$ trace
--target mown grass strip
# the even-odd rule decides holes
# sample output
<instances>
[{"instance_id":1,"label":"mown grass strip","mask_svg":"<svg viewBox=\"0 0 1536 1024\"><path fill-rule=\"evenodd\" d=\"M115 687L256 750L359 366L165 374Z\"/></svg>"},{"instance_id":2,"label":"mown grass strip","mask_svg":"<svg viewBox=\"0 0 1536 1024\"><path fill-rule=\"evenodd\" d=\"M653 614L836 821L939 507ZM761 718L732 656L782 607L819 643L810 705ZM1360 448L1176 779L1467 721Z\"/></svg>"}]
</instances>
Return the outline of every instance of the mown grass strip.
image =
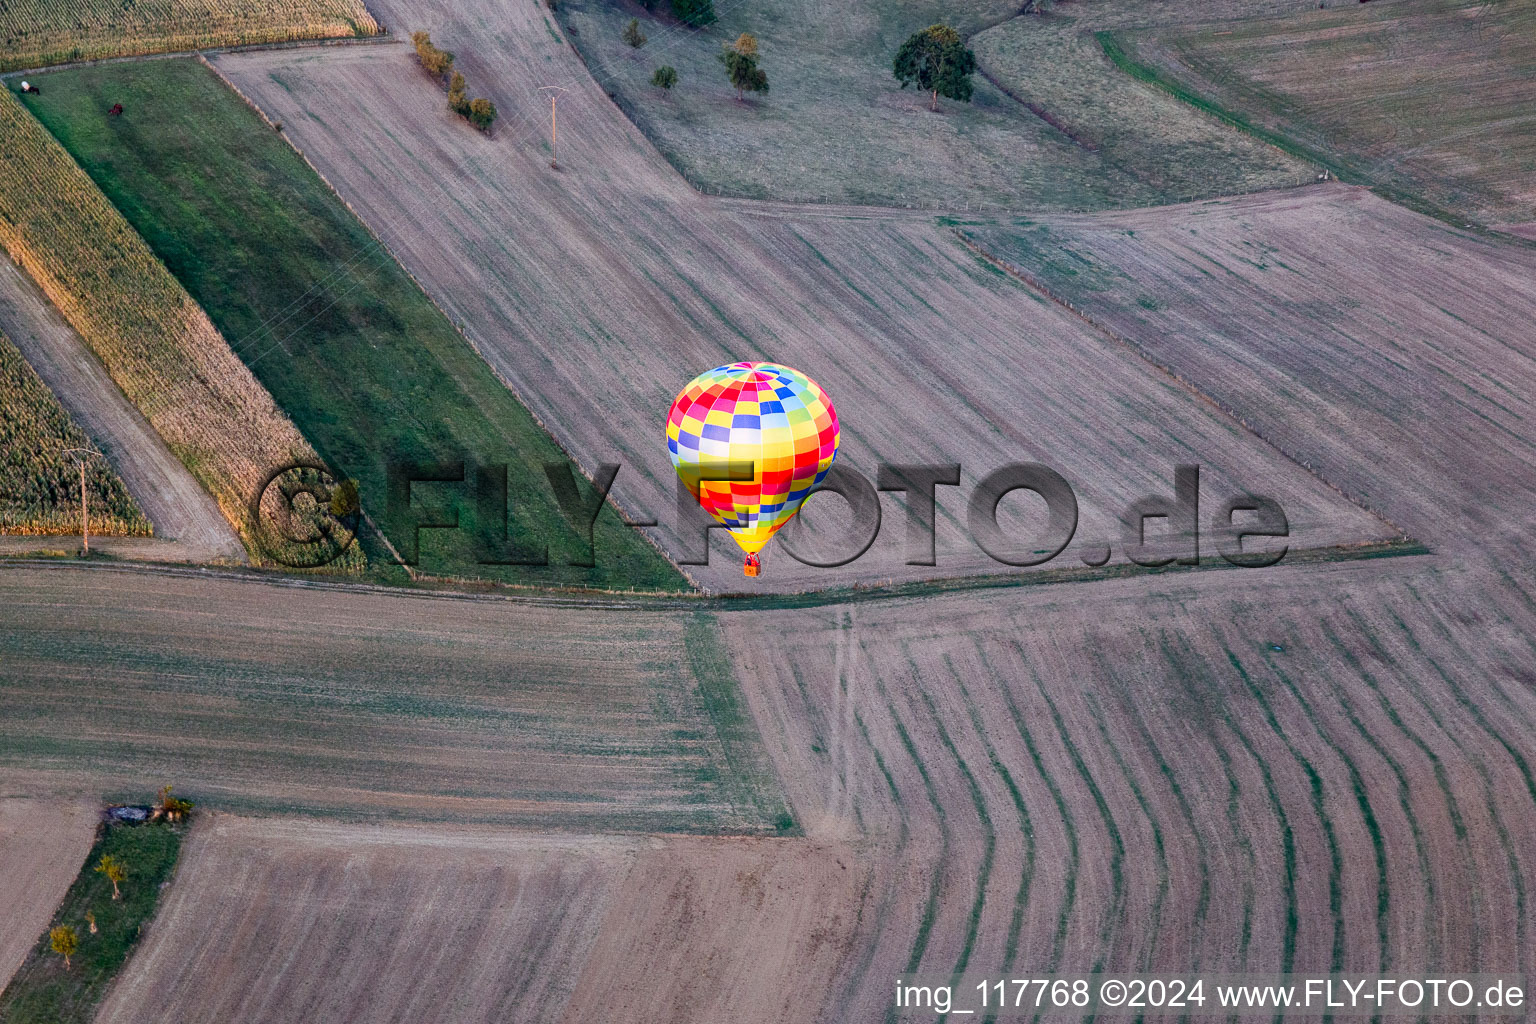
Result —
<instances>
[{"instance_id":1,"label":"mown grass strip","mask_svg":"<svg viewBox=\"0 0 1536 1024\"><path fill-rule=\"evenodd\" d=\"M7 1024L88 1024L141 933L155 914L164 884L172 874L180 853L184 827L163 822L140 825L105 825L49 927L72 928L79 944L66 969L64 957L54 952L46 931L0 997L0 1022ZM128 874L120 886L121 899L113 900L113 883L96 870L105 855L121 861ZM97 932L92 933L89 914L93 915Z\"/></svg>"}]
</instances>

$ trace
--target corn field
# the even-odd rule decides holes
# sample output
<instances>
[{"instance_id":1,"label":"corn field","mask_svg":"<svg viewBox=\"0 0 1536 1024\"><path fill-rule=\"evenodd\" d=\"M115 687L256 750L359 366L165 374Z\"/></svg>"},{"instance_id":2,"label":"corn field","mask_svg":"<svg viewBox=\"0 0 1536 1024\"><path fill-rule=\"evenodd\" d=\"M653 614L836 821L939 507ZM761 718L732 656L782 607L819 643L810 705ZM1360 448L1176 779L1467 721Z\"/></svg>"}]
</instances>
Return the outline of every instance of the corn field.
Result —
<instances>
[{"instance_id":1,"label":"corn field","mask_svg":"<svg viewBox=\"0 0 1536 1024\"><path fill-rule=\"evenodd\" d=\"M248 0L238 3L211 0L0 0L0 72L72 61L223 46L327 38L374 35L383 31L360 0Z\"/></svg>"},{"instance_id":2,"label":"corn field","mask_svg":"<svg viewBox=\"0 0 1536 1024\"><path fill-rule=\"evenodd\" d=\"M314 450L232 350L202 310L55 139L6 91L0 91L0 244L37 283L104 364L113 379L214 499L259 562L263 557L253 539L247 504L272 470L294 462L319 460Z\"/></svg>"},{"instance_id":3,"label":"corn field","mask_svg":"<svg viewBox=\"0 0 1536 1024\"><path fill-rule=\"evenodd\" d=\"M0 332L0 534L77 534L80 527L80 478L76 461L62 449L91 446L89 440L6 336ZM144 536L151 534L151 526L109 464L93 457L87 461L86 481L92 534Z\"/></svg>"}]
</instances>

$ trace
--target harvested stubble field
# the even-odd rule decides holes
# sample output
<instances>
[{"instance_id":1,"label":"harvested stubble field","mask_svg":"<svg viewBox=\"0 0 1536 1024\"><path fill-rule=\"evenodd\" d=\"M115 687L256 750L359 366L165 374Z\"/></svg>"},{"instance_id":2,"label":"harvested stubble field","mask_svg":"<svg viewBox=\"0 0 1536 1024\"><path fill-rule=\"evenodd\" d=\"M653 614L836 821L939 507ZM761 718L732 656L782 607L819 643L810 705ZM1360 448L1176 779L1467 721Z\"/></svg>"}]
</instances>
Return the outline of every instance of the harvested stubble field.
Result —
<instances>
[{"instance_id":1,"label":"harvested stubble field","mask_svg":"<svg viewBox=\"0 0 1536 1024\"><path fill-rule=\"evenodd\" d=\"M848 949L853 919L838 920L827 908L846 903L868 876L846 847L782 840L515 833L453 828L369 827L217 816L200 827L191 839L174 889L146 944L98 1017L101 1022L243 1020L297 1024L322 1019L530 1022L560 1020L598 1024L621 1020L777 1022L801 1016L800 991L822 992ZM818 950L809 954L797 941L813 931L822 934Z\"/></svg>"},{"instance_id":2,"label":"harvested stubble field","mask_svg":"<svg viewBox=\"0 0 1536 1024\"><path fill-rule=\"evenodd\" d=\"M62 147L7 89L0 93L0 243L39 286L101 360L116 383L219 504L221 511L259 559L263 554L251 544L247 505L269 471L296 461L314 461L319 457L236 356L205 314Z\"/></svg>"},{"instance_id":3,"label":"harvested stubble field","mask_svg":"<svg viewBox=\"0 0 1536 1024\"><path fill-rule=\"evenodd\" d=\"M205 311L255 377L339 475L357 480L363 508L394 545L388 549L367 529L362 538L370 560L380 572L414 544L415 522L387 498L389 469L400 462L506 466L503 522L480 514L473 467L463 485L418 485L415 504L430 505L433 519L463 522L463 531L422 530L418 571L437 576L470 577L517 584L684 591L688 582L609 506L593 525L591 549L559 509L544 467L570 460L424 293L282 138L208 68L192 60L163 60L74 69L43 76L44 93L29 104ZM524 552L548 545L548 566L492 565L479 537L492 537ZM116 100L126 105L122 118L104 118L100 112Z\"/></svg>"},{"instance_id":4,"label":"harvested stubble field","mask_svg":"<svg viewBox=\"0 0 1536 1024\"><path fill-rule=\"evenodd\" d=\"M841 458L871 479L880 460L960 462L965 473L959 493L942 488L937 567L904 565L902 505L886 498L886 525L870 552L844 570L808 570L769 546L761 587L784 589L1004 570L971 542L963 525L970 484L1003 463L1036 459L1054 465L1075 487L1082 512L1078 540L1119 542L1119 513L1144 495L1170 492L1174 463L1201 462L1207 507L1239 489L1269 493L1286 506L1297 550L1393 537L1398 530L1353 505L1177 383L966 249L951 232L923 218L845 208L825 214L711 199L693 194L589 79L562 98L567 135L558 172L524 138L549 108L533 87L575 60L531 5L506 13L513 22L492 36L475 33L477 10L412 14L458 57L470 80L486 84L506 119L490 140L457 124L404 47L223 55L216 64L288 134L451 316L556 437L590 471L601 461L623 461L613 495L630 514L660 517L662 545L676 556L673 474L663 440L665 413L680 387L702 369L735 359L775 359L800 368L822 384L837 403L843 429ZM718 537L713 566L688 571L710 589L736 589L741 579L728 541ZM1005 506L1010 525L1039 529Z\"/></svg>"},{"instance_id":5,"label":"harvested stubble field","mask_svg":"<svg viewBox=\"0 0 1536 1024\"><path fill-rule=\"evenodd\" d=\"M1536 496L1536 353L1531 326L1536 320L1536 256L1523 247L1494 244L1382 200L1362 188L1332 186L1157 210L1019 221L1009 225L963 225L958 229L1240 416L1260 435L1346 493L1428 543L1474 553L1519 530Z\"/></svg>"},{"instance_id":6,"label":"harvested stubble field","mask_svg":"<svg viewBox=\"0 0 1536 1024\"><path fill-rule=\"evenodd\" d=\"M360 0L169 0L138 3L131 0L10 0L0 7L0 72L74 61L215 47L378 34L380 29Z\"/></svg>"},{"instance_id":7,"label":"harvested stubble field","mask_svg":"<svg viewBox=\"0 0 1536 1024\"><path fill-rule=\"evenodd\" d=\"M80 532L80 475L73 456L64 453L65 448L93 448L90 440L24 359L9 338L0 332L0 534L67 534ZM92 534L148 536L152 528L109 463L89 456L85 481Z\"/></svg>"},{"instance_id":8,"label":"harvested stubble field","mask_svg":"<svg viewBox=\"0 0 1536 1024\"><path fill-rule=\"evenodd\" d=\"M0 797L0 906L4 907L4 927L0 929L0 992L48 925L92 845L99 809L92 803L64 798L29 799L6 795ZM0 783L8 793L14 788Z\"/></svg>"},{"instance_id":9,"label":"harvested stubble field","mask_svg":"<svg viewBox=\"0 0 1536 1024\"><path fill-rule=\"evenodd\" d=\"M1452 216L1498 225L1536 224L1536 73L1536 6L1526 2L1488 3L1477 0L1400 0L1395 3L1303 5L1280 16L1193 26L1170 26L1117 33L1116 40L1134 58L1170 76L1200 99L1280 134L1364 180L1428 203Z\"/></svg>"},{"instance_id":10,"label":"harvested stubble field","mask_svg":"<svg viewBox=\"0 0 1536 1024\"><path fill-rule=\"evenodd\" d=\"M16 568L0 578L0 776L36 772L38 785L91 787L110 796L132 793L145 776L174 779L179 791L222 807L380 818L395 816L595 829L776 832L792 825L777 793L712 623L703 613L612 612L599 631L577 610L466 600L435 601L339 588L297 592L277 585L89 571ZM59 606L70 606L70 630L59 629Z\"/></svg>"},{"instance_id":11,"label":"harvested stubble field","mask_svg":"<svg viewBox=\"0 0 1536 1024\"><path fill-rule=\"evenodd\" d=\"M806 836L822 842L860 837L875 878L851 911L869 925L814 1019L880 1020L889 1006L892 977L970 971L1019 976L1106 971L1387 971L1434 963L1448 970L1510 969L1536 955L1528 903L1536 878L1536 704L1530 685L1536 663L1536 602L1527 576L1490 570L1444 570L1422 559L1204 576L1179 582L1123 581L725 618L749 702Z\"/></svg>"}]
</instances>

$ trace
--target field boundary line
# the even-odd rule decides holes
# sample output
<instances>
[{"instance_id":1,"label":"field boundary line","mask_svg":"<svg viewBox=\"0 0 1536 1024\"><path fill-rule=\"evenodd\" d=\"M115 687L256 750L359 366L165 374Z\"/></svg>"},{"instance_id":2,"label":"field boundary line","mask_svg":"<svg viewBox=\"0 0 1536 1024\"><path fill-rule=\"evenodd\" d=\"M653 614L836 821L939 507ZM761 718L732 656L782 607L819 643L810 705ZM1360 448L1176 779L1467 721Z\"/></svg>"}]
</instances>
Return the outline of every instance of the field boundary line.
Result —
<instances>
[{"instance_id":1,"label":"field boundary line","mask_svg":"<svg viewBox=\"0 0 1536 1024\"><path fill-rule=\"evenodd\" d=\"M1294 457L1247 420L1236 409L1230 408L1172 369L1156 360L1148 351L1068 299L1056 293L1040 279L1021 267L999 258L959 227L950 225L950 232L979 258L1070 313L1103 337L1131 352L1144 363L1198 400L1202 401L1288 461L1299 467L1344 499L1396 532L1399 540L1412 540L1407 531L1381 513L1322 475L1312 466Z\"/></svg>"},{"instance_id":2,"label":"field boundary line","mask_svg":"<svg viewBox=\"0 0 1536 1024\"><path fill-rule=\"evenodd\" d=\"M36 569L40 568L130 572L372 595L590 608L668 611L701 609L721 612L787 610L843 606L873 601L918 600L966 592L1121 581L1141 577L1188 576L1239 569L1220 559L1203 559L1201 566L1150 568L1125 563L1096 568L1078 567L1020 573L993 573L769 594L695 592L682 594L639 591L601 591L498 584L423 575L412 581L417 585L369 583L291 575L273 570L181 565L125 559L80 560L72 558L7 557L0 552L0 574L7 568ZM1411 537L1289 552L1281 565L1292 567L1360 563L1385 559L1431 557L1437 552Z\"/></svg>"}]
</instances>

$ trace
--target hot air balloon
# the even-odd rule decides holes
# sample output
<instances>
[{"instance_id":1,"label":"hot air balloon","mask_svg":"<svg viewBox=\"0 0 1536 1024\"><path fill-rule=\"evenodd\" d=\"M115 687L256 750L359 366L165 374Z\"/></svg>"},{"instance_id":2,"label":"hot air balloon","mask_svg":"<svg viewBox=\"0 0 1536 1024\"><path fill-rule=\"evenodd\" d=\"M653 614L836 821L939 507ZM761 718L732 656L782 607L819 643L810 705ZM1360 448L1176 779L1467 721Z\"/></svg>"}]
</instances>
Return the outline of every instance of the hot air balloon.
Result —
<instances>
[{"instance_id":1,"label":"hot air balloon","mask_svg":"<svg viewBox=\"0 0 1536 1024\"><path fill-rule=\"evenodd\" d=\"M806 498L832 465L839 443L838 417L830 399L819 385L799 371L776 363L738 362L708 370L687 384L671 406L667 429L670 458L680 478L709 514L728 529L731 536L746 553L744 575L757 576L759 569L758 551L795 515ZM742 469L750 462L751 479L709 481L699 479L701 472L735 466Z\"/></svg>"}]
</instances>

